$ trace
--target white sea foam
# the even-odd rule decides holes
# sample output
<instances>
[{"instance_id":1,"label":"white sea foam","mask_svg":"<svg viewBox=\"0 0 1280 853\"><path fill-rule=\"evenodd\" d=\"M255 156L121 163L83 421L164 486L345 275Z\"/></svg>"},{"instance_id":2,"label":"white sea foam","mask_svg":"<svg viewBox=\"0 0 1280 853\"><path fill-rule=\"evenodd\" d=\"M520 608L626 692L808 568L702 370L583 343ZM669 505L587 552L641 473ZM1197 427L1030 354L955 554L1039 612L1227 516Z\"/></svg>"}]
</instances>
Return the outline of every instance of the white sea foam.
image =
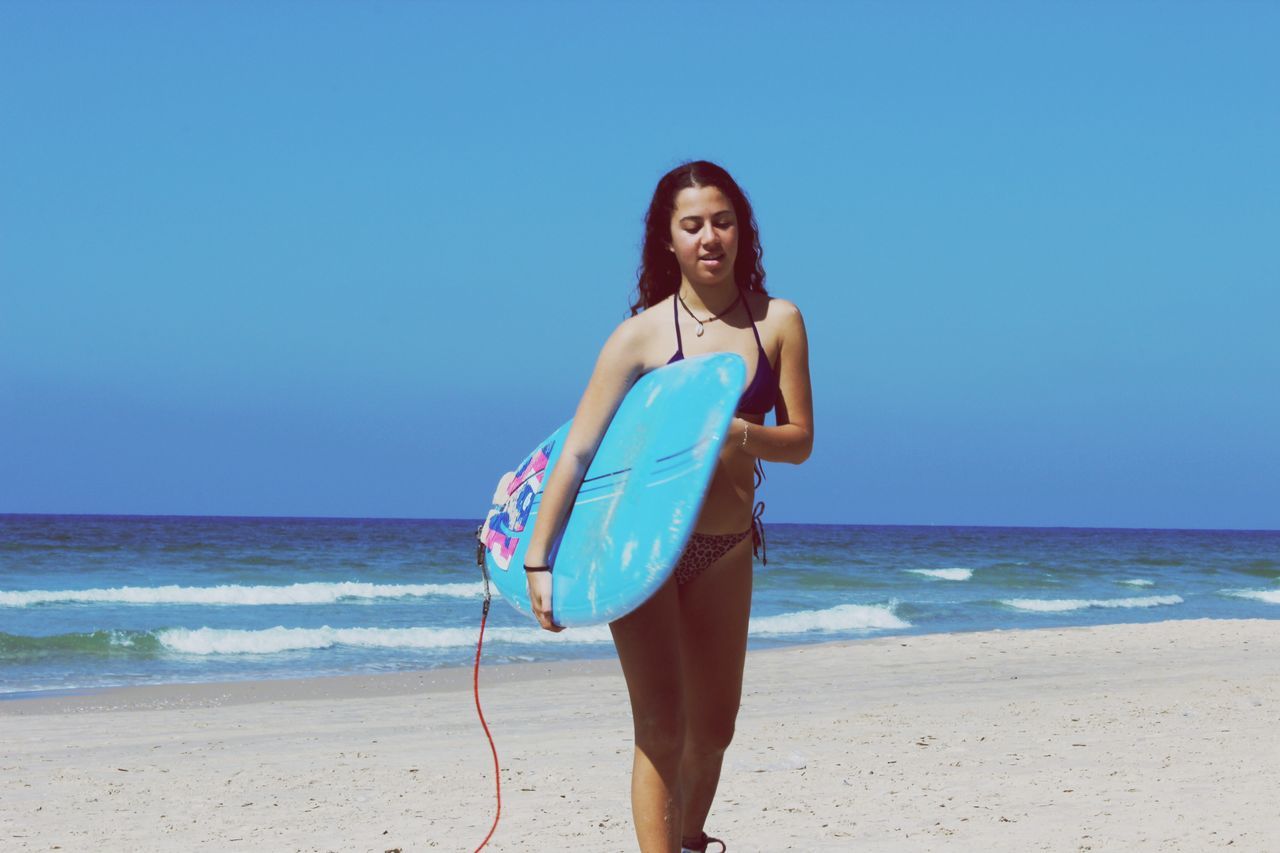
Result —
<instances>
[{"instance_id":1,"label":"white sea foam","mask_svg":"<svg viewBox=\"0 0 1280 853\"><path fill-rule=\"evenodd\" d=\"M907 569L908 572L949 581L967 581L973 576L973 570L968 568L957 567L955 568L929 569Z\"/></svg>"},{"instance_id":2,"label":"white sea foam","mask_svg":"<svg viewBox=\"0 0 1280 853\"><path fill-rule=\"evenodd\" d=\"M1261 589L1257 590L1222 590L1222 594L1238 597L1257 600L1272 604L1280 604L1280 589Z\"/></svg>"},{"instance_id":3,"label":"white sea foam","mask_svg":"<svg viewBox=\"0 0 1280 853\"><path fill-rule=\"evenodd\" d=\"M256 630L202 628L196 629L175 628L158 630L155 636L164 647L175 652L197 655L271 654L292 651L325 649L337 646L372 648L436 649L474 646L478 636L476 627L356 628L290 628L278 627ZM756 636L779 636L793 634L902 629L912 626L892 613L892 606L843 605L820 611L803 611L756 618L750 621L750 634ZM607 644L613 642L608 625L572 628L557 634L532 626L488 628L485 644L523 645L560 644Z\"/></svg>"},{"instance_id":4,"label":"white sea foam","mask_svg":"<svg viewBox=\"0 0 1280 853\"><path fill-rule=\"evenodd\" d=\"M125 587L69 590L0 591L0 606L19 607L57 603L92 603L230 605L240 606L253 605L327 604L346 599L369 599L438 596L462 598L477 598L483 594L483 585L478 583L404 584L383 584L348 582L328 583L316 582L277 586L254 586L226 585L210 587L163 586L151 587Z\"/></svg>"},{"instance_id":5,"label":"white sea foam","mask_svg":"<svg viewBox=\"0 0 1280 853\"><path fill-rule=\"evenodd\" d=\"M1140 587L1149 587L1154 585L1154 582L1148 579L1124 579L1119 581L1119 583Z\"/></svg>"},{"instance_id":6,"label":"white sea foam","mask_svg":"<svg viewBox=\"0 0 1280 853\"><path fill-rule=\"evenodd\" d=\"M476 645L478 628L336 628L325 626L318 628L287 628L278 626L270 629L250 630L202 628L196 629L167 629L156 632L157 639L167 648L177 652L199 655L234 654L268 654L299 650L327 649L336 646L371 648L437 649ZM494 628L486 631L486 645L491 641L514 644L575 643L608 643L612 638L607 626L596 626L551 633L532 626L526 628Z\"/></svg>"},{"instance_id":7,"label":"white sea foam","mask_svg":"<svg viewBox=\"0 0 1280 853\"><path fill-rule=\"evenodd\" d=\"M1174 605L1183 603L1183 598L1174 595L1114 599L1004 599L1000 603L1022 610L1041 612L1060 612L1091 608L1140 608L1165 605Z\"/></svg>"},{"instance_id":8,"label":"white sea foam","mask_svg":"<svg viewBox=\"0 0 1280 853\"><path fill-rule=\"evenodd\" d=\"M859 630L888 630L910 628L910 624L893 614L893 605L859 605L847 604L817 611L803 611L752 618L749 624L749 634L755 636L777 636L815 632L826 633Z\"/></svg>"}]
</instances>

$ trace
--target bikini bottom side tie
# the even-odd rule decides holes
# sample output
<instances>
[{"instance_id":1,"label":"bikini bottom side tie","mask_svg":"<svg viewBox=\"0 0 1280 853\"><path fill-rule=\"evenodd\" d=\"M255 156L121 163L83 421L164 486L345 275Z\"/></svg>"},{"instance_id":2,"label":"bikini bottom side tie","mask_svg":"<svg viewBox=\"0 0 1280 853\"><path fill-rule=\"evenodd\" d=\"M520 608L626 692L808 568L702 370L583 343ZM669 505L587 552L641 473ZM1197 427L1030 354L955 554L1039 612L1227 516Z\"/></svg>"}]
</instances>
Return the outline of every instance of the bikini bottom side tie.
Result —
<instances>
[{"instance_id":1,"label":"bikini bottom side tie","mask_svg":"<svg viewBox=\"0 0 1280 853\"><path fill-rule=\"evenodd\" d=\"M760 558L763 564L767 564L762 516L765 504L759 501L754 508L751 525L743 531L726 534L707 534L693 533L673 572L679 585L683 585L695 579L740 542L751 536L754 555Z\"/></svg>"}]
</instances>

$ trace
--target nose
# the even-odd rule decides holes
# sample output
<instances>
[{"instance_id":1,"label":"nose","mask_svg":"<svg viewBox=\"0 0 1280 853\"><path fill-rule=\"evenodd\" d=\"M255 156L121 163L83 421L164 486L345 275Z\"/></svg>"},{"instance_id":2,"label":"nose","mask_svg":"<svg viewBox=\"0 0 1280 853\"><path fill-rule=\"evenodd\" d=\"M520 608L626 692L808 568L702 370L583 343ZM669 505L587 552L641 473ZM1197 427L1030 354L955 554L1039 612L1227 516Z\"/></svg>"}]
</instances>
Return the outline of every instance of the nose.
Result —
<instances>
[{"instance_id":1,"label":"nose","mask_svg":"<svg viewBox=\"0 0 1280 853\"><path fill-rule=\"evenodd\" d=\"M704 224L699 237L701 243L705 246L713 246L719 244L718 236L714 227L710 221Z\"/></svg>"}]
</instances>

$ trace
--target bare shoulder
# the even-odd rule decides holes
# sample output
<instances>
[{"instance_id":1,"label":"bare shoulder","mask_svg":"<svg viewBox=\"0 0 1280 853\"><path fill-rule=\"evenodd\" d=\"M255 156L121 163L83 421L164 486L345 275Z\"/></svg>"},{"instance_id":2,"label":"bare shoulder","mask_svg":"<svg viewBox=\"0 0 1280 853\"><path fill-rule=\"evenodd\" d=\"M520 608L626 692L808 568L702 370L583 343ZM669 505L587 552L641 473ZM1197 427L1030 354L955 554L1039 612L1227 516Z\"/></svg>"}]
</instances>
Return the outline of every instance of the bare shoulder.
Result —
<instances>
[{"instance_id":1,"label":"bare shoulder","mask_svg":"<svg viewBox=\"0 0 1280 853\"><path fill-rule=\"evenodd\" d=\"M804 335L804 325L803 318L799 309L792 301L782 298L757 295L762 309L763 320L780 339L786 339L797 334Z\"/></svg>"},{"instance_id":2,"label":"bare shoulder","mask_svg":"<svg viewBox=\"0 0 1280 853\"><path fill-rule=\"evenodd\" d=\"M667 299L647 309L620 322L610 335L601 352L602 358L621 359L644 372L665 363L675 345L674 331L671 327L670 307Z\"/></svg>"},{"instance_id":3,"label":"bare shoulder","mask_svg":"<svg viewBox=\"0 0 1280 853\"><path fill-rule=\"evenodd\" d=\"M656 333L656 316L653 310L649 309L621 321L610 334L601 351L601 358L633 364L643 364L647 359L647 355Z\"/></svg>"},{"instance_id":4,"label":"bare shoulder","mask_svg":"<svg viewBox=\"0 0 1280 853\"><path fill-rule=\"evenodd\" d=\"M801 314L799 309L794 302L783 298L773 297L768 300L768 317L782 323L802 322Z\"/></svg>"},{"instance_id":5,"label":"bare shoulder","mask_svg":"<svg viewBox=\"0 0 1280 853\"><path fill-rule=\"evenodd\" d=\"M665 313L660 310L660 306L665 305L671 298L671 296L655 305L623 320L615 329L614 335L629 343L642 346L662 329L666 329L668 323L662 323L664 317L669 321L669 312Z\"/></svg>"},{"instance_id":6,"label":"bare shoulder","mask_svg":"<svg viewBox=\"0 0 1280 853\"><path fill-rule=\"evenodd\" d=\"M615 355L621 355L637 348L642 342L644 335L644 328L643 313L625 319L618 324L610 334L603 347L602 353L609 352Z\"/></svg>"}]
</instances>

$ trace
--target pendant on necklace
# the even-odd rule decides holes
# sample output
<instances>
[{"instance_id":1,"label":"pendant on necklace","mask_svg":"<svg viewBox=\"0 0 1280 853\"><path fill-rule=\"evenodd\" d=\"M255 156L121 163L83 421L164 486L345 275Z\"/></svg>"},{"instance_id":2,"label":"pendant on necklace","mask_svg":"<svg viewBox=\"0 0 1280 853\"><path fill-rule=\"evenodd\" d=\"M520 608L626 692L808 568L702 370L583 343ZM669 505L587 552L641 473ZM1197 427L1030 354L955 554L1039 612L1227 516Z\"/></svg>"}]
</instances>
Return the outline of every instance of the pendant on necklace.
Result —
<instances>
[{"instance_id":1,"label":"pendant on necklace","mask_svg":"<svg viewBox=\"0 0 1280 853\"><path fill-rule=\"evenodd\" d=\"M700 322L696 324L695 332L696 336L702 336L704 332L704 325Z\"/></svg>"}]
</instances>

